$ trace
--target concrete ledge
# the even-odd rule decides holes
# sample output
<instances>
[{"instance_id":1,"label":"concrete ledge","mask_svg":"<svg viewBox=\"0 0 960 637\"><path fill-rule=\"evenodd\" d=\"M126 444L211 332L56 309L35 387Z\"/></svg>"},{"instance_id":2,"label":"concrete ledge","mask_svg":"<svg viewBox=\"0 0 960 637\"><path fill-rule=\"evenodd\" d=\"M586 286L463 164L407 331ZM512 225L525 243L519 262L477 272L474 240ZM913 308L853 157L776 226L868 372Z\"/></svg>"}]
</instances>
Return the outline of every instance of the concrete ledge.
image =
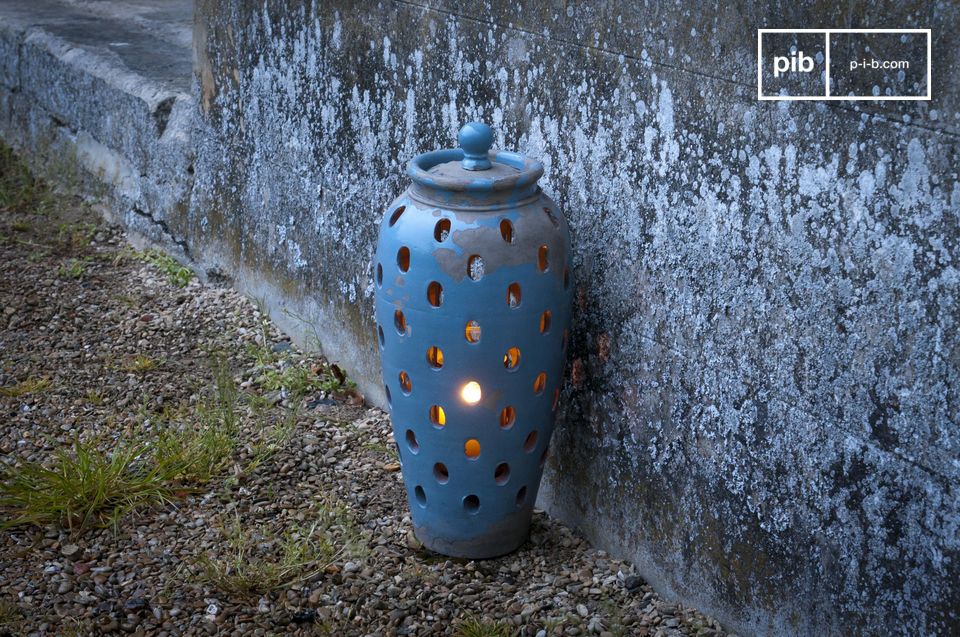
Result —
<instances>
[{"instance_id":1,"label":"concrete ledge","mask_svg":"<svg viewBox=\"0 0 960 637\"><path fill-rule=\"evenodd\" d=\"M188 212L193 176L191 134L195 103L189 92L192 78L190 45L191 3L180 3L181 13L162 12L160 20L151 20L150 6L107 2L84 4L43 0L25 5L0 4L0 135L55 180L75 182L96 195L107 189L111 206L107 214L127 227L141 242L157 244L182 259L192 261L184 238L170 229Z\"/></svg>"}]
</instances>

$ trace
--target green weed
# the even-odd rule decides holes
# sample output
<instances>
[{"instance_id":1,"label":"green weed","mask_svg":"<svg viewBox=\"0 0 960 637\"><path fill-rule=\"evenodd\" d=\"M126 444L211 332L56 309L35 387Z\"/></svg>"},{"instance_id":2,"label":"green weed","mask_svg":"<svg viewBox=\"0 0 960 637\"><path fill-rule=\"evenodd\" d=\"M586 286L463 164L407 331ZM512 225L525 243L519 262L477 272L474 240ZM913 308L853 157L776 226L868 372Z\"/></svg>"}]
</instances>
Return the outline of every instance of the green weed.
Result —
<instances>
[{"instance_id":1,"label":"green weed","mask_svg":"<svg viewBox=\"0 0 960 637\"><path fill-rule=\"evenodd\" d=\"M246 349L248 356L253 360L257 367L268 367L273 365L283 358L280 353L274 352L268 340L267 345L248 343Z\"/></svg>"},{"instance_id":2,"label":"green weed","mask_svg":"<svg viewBox=\"0 0 960 637\"><path fill-rule=\"evenodd\" d=\"M250 472L276 453L285 447L292 437L296 429L301 402L297 400L288 410L280 422L270 427L264 428L260 433L260 439L253 447L253 459L245 469Z\"/></svg>"},{"instance_id":3,"label":"green weed","mask_svg":"<svg viewBox=\"0 0 960 637\"><path fill-rule=\"evenodd\" d=\"M58 274L61 278L65 278L77 280L82 278L86 271L86 267L83 261L75 259L71 259L61 264L58 270Z\"/></svg>"},{"instance_id":4,"label":"green weed","mask_svg":"<svg viewBox=\"0 0 960 637\"><path fill-rule=\"evenodd\" d=\"M11 386L0 387L0 396L18 398L30 394L40 393L50 387L51 381L47 378L40 378L30 377L25 380L19 382Z\"/></svg>"},{"instance_id":5,"label":"green weed","mask_svg":"<svg viewBox=\"0 0 960 637\"><path fill-rule=\"evenodd\" d=\"M156 368L160 363L156 360L143 354L137 354L136 356L124 360L120 368L123 371L128 373L143 374Z\"/></svg>"},{"instance_id":6,"label":"green weed","mask_svg":"<svg viewBox=\"0 0 960 637\"><path fill-rule=\"evenodd\" d=\"M519 633L514 627L502 622L491 622L472 616L461 620L458 622L454 633L455 637L516 637Z\"/></svg>"},{"instance_id":7,"label":"green weed","mask_svg":"<svg viewBox=\"0 0 960 637\"><path fill-rule=\"evenodd\" d=\"M4 519L0 527L59 524L75 532L91 526L116 525L122 516L133 509L168 502L171 498L163 468L147 461L148 446L122 442L112 445L112 452L104 452L91 443L85 443L77 439L71 447L56 450L49 466L30 461L7 467L0 474L0 513Z\"/></svg>"},{"instance_id":8,"label":"green weed","mask_svg":"<svg viewBox=\"0 0 960 637\"><path fill-rule=\"evenodd\" d=\"M213 428L204 428L201 424L198 429L191 428L175 429L167 428L160 433L154 445L154 452L157 464L167 467L166 478L173 483L182 484L203 484L220 475L229 467L238 444L237 435L219 424Z\"/></svg>"},{"instance_id":9,"label":"green weed","mask_svg":"<svg viewBox=\"0 0 960 637\"><path fill-rule=\"evenodd\" d=\"M256 380L257 384L264 390L269 392L281 390L297 397L303 396L310 392L321 388L323 383L313 370L301 365L289 365L281 370L270 368L264 369Z\"/></svg>"},{"instance_id":10,"label":"green weed","mask_svg":"<svg viewBox=\"0 0 960 637\"><path fill-rule=\"evenodd\" d=\"M88 248L96 232L96 225L91 223L80 222L78 223L61 223L58 227L58 242L67 249L73 252L82 252Z\"/></svg>"},{"instance_id":11,"label":"green weed","mask_svg":"<svg viewBox=\"0 0 960 637\"><path fill-rule=\"evenodd\" d=\"M180 288L186 287L194 277L193 271L189 268L182 265L172 257L158 250L149 250L138 255L141 260L154 266L162 273L166 275L170 283Z\"/></svg>"}]
</instances>

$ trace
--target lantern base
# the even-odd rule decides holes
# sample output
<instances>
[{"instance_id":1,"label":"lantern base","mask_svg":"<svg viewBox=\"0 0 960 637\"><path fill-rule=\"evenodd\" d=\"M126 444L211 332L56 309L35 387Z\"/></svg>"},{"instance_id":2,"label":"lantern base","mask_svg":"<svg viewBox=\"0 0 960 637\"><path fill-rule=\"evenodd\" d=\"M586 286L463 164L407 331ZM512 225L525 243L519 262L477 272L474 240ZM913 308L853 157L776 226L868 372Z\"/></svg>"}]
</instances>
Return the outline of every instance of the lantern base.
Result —
<instances>
[{"instance_id":1,"label":"lantern base","mask_svg":"<svg viewBox=\"0 0 960 637\"><path fill-rule=\"evenodd\" d=\"M479 535L468 537L454 537L438 533L428 525L422 526L414 525L414 532L418 540L429 550L447 556L466 559L486 559L498 557L515 551L526 542L529 534L532 508L527 508L510 517L502 523L492 526Z\"/></svg>"}]
</instances>

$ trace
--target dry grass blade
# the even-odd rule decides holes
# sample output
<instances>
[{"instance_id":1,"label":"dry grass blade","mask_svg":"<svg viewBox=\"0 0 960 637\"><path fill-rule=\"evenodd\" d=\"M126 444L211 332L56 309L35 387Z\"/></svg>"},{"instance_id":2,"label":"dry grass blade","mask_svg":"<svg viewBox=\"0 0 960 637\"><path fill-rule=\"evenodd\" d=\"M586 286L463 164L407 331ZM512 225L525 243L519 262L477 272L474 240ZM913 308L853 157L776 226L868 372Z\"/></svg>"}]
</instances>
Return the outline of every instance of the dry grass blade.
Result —
<instances>
[{"instance_id":1,"label":"dry grass blade","mask_svg":"<svg viewBox=\"0 0 960 637\"><path fill-rule=\"evenodd\" d=\"M168 423L156 433L156 440L152 445L154 460L161 467L168 481L181 484L203 484L224 473L230 465L241 442L240 427L240 416L237 410L239 391L233 379L226 361L221 357L215 357L213 363L213 388L197 406L189 424L178 426Z\"/></svg>"},{"instance_id":2,"label":"dry grass blade","mask_svg":"<svg viewBox=\"0 0 960 637\"><path fill-rule=\"evenodd\" d=\"M237 517L225 531L231 553L220 557L201 556L198 561L201 580L224 592L240 596L258 596L311 579L346 554L362 554L359 537L343 506L321 510L317 519L311 526L298 526L286 531L279 540L271 540L269 530L262 528L246 529Z\"/></svg>"},{"instance_id":3,"label":"dry grass blade","mask_svg":"<svg viewBox=\"0 0 960 637\"><path fill-rule=\"evenodd\" d=\"M17 157L9 146L0 141L0 211L6 211L44 214L50 210L54 202L54 194L45 182L33 176L26 163Z\"/></svg>"}]
</instances>

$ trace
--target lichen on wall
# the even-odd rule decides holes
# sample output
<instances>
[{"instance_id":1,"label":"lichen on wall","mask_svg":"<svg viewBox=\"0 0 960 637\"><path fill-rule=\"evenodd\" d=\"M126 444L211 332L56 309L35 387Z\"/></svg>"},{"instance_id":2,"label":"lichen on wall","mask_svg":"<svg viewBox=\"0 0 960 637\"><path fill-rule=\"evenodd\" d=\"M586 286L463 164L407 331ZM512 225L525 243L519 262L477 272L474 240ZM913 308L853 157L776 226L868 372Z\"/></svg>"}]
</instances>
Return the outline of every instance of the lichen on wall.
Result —
<instances>
[{"instance_id":1,"label":"lichen on wall","mask_svg":"<svg viewBox=\"0 0 960 637\"><path fill-rule=\"evenodd\" d=\"M204 101L190 225L196 241L268 296L321 317L327 354L341 358L373 400L382 400L373 335L371 261L382 208L407 185L403 165L417 152L453 145L457 129L472 118L487 121L497 130L495 145L540 157L546 166L542 186L563 210L572 228L577 294L564 423L555 440L545 504L601 545L631 558L653 584L749 633L926 633L960 631L960 542L957 307L960 194L954 87L929 106L892 107L756 102L752 21L713 10L664 12L640 2L594 8L495 3L466 11L445 3L265 3L241 6L223 1L199 3L199 90ZM957 13L935 2L940 38L957 31ZM698 72L713 50L731 52L712 72ZM818 15L784 8L802 24Z\"/></svg>"}]
</instances>

